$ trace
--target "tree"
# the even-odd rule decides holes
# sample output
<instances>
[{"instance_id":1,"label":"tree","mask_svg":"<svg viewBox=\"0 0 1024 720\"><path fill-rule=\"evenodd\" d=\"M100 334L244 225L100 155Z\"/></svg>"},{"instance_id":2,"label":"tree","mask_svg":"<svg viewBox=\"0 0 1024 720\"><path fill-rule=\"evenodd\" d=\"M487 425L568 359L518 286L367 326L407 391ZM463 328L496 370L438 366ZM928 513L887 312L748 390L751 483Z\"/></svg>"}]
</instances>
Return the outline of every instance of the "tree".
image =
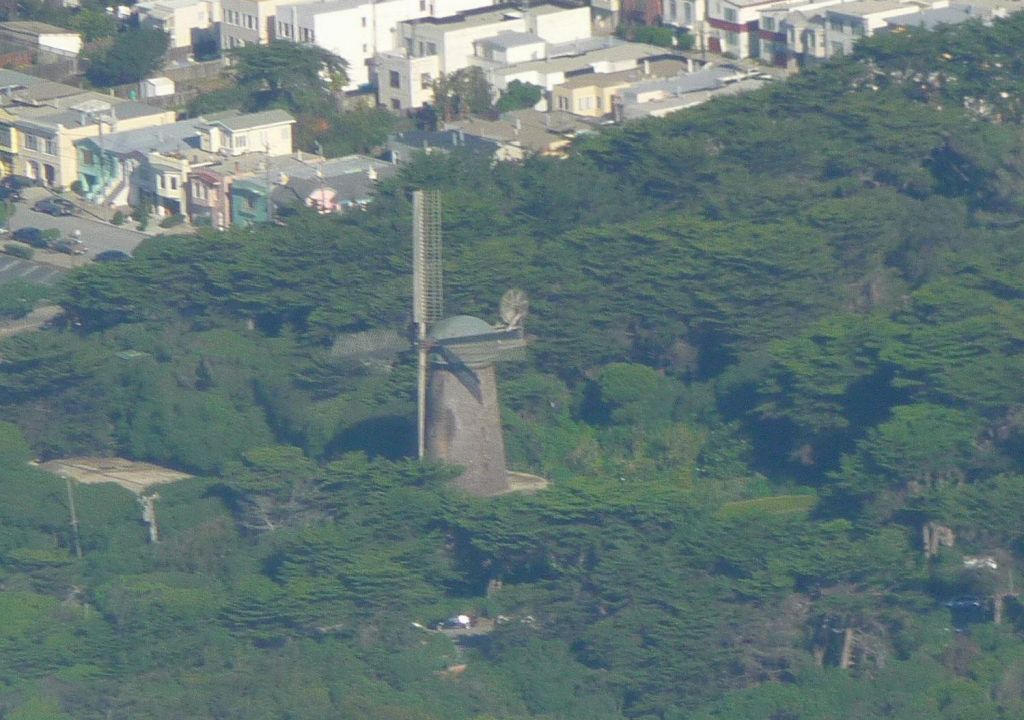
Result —
<instances>
[{"instance_id":1,"label":"tree","mask_svg":"<svg viewBox=\"0 0 1024 720\"><path fill-rule=\"evenodd\" d=\"M254 111L281 105L296 112L319 109L323 104L325 93L338 91L348 83L347 61L316 45L305 45L284 41L276 41L265 45L249 45L231 49L229 54L233 61L232 71L235 81L249 92L248 109Z\"/></svg>"},{"instance_id":2,"label":"tree","mask_svg":"<svg viewBox=\"0 0 1024 720\"><path fill-rule=\"evenodd\" d=\"M70 24L72 28L79 31L86 43L105 38L112 37L118 34L119 24L115 17L101 9L95 8L84 8L71 18Z\"/></svg>"},{"instance_id":3,"label":"tree","mask_svg":"<svg viewBox=\"0 0 1024 720\"><path fill-rule=\"evenodd\" d=\"M434 84L435 103L441 116L446 120L460 119L470 114L483 114L492 110L493 91L480 67L462 68L448 75L442 74Z\"/></svg>"},{"instance_id":4,"label":"tree","mask_svg":"<svg viewBox=\"0 0 1024 720\"><path fill-rule=\"evenodd\" d=\"M514 110L532 108L541 100L544 88L527 82L522 82L516 79L511 81L497 102L495 107L498 111L503 112Z\"/></svg>"},{"instance_id":5,"label":"tree","mask_svg":"<svg viewBox=\"0 0 1024 720\"><path fill-rule=\"evenodd\" d=\"M163 31L147 28L140 28L118 34L110 48L90 58L90 65L86 74L89 81L98 86L105 87L142 81L147 76L159 69L170 42L169 36Z\"/></svg>"}]
</instances>

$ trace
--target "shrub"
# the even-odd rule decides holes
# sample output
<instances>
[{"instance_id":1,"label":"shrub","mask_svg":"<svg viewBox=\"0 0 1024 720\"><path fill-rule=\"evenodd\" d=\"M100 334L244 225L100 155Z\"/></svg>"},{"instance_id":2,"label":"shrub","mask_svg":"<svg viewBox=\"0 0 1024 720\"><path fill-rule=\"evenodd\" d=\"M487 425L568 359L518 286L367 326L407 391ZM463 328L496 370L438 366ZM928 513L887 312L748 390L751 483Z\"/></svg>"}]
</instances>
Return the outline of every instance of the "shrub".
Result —
<instances>
[{"instance_id":1,"label":"shrub","mask_svg":"<svg viewBox=\"0 0 1024 720\"><path fill-rule=\"evenodd\" d=\"M34 253L31 247L15 243L6 243L3 247L4 253L25 259L31 259Z\"/></svg>"},{"instance_id":2,"label":"shrub","mask_svg":"<svg viewBox=\"0 0 1024 720\"><path fill-rule=\"evenodd\" d=\"M118 210L112 215L111 223L117 226L122 225L125 221L125 216L123 212Z\"/></svg>"},{"instance_id":3,"label":"shrub","mask_svg":"<svg viewBox=\"0 0 1024 720\"><path fill-rule=\"evenodd\" d=\"M160 228L170 228L182 224L185 220L185 216L179 213L175 213L161 220L159 224Z\"/></svg>"},{"instance_id":4,"label":"shrub","mask_svg":"<svg viewBox=\"0 0 1024 720\"><path fill-rule=\"evenodd\" d=\"M57 229L53 228L43 230L42 235L47 242L51 243L61 238L61 231Z\"/></svg>"}]
</instances>

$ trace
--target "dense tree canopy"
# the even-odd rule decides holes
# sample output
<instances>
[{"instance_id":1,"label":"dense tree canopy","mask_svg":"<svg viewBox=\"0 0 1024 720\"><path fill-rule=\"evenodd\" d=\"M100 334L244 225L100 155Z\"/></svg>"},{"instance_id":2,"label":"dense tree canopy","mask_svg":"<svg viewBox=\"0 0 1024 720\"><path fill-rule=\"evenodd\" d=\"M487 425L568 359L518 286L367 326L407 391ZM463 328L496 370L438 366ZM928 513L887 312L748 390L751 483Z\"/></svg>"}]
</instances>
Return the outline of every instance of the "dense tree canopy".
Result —
<instances>
[{"instance_id":1,"label":"dense tree canopy","mask_svg":"<svg viewBox=\"0 0 1024 720\"><path fill-rule=\"evenodd\" d=\"M1024 540L1024 404L1020 381L1024 300L1018 123L1010 102L996 114L979 111L987 83L1001 80L1024 31L1018 15L1004 21L868 38L856 54L761 91L582 137L568 159L535 158L510 166L458 153L418 157L385 183L368 211L335 218L299 213L283 227L146 240L129 262L82 267L59 289L65 325L0 342L0 715L92 719L373 717L403 719L824 720L842 717L1015 720L1024 713L1024 613L1017 594ZM545 491L480 500L451 490L452 469L414 460L415 367L407 354L380 365L353 364L330 351L339 334L408 323L410 188L443 190L447 308L494 320L503 289L522 286L531 297L529 361L501 369L502 409L510 466L551 479ZM131 493L112 486L72 486L84 559L74 554L66 484L26 461L81 454L122 455L188 470L196 477L159 488L160 544L150 545ZM296 88L286 67L242 71L255 95L286 104ZM461 612L482 617L481 634L457 642L434 626Z\"/></svg>"}]
</instances>

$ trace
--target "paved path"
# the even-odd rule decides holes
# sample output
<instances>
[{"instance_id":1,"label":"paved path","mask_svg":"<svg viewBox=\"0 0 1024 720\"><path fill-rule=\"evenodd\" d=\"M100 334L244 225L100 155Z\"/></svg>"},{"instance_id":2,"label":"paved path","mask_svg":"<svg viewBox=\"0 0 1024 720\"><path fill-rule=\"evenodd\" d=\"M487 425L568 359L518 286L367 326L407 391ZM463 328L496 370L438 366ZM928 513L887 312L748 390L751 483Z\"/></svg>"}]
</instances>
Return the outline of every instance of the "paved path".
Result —
<instances>
[{"instance_id":1,"label":"paved path","mask_svg":"<svg viewBox=\"0 0 1024 720\"><path fill-rule=\"evenodd\" d=\"M65 271L53 266L18 258L8 255L0 255L0 285L15 280L24 280L30 282L50 285L56 283Z\"/></svg>"},{"instance_id":2,"label":"paved path","mask_svg":"<svg viewBox=\"0 0 1024 720\"><path fill-rule=\"evenodd\" d=\"M0 338L28 331L37 330L60 314L63 310L57 305L48 305L34 309L27 315L19 319L0 322Z\"/></svg>"}]
</instances>

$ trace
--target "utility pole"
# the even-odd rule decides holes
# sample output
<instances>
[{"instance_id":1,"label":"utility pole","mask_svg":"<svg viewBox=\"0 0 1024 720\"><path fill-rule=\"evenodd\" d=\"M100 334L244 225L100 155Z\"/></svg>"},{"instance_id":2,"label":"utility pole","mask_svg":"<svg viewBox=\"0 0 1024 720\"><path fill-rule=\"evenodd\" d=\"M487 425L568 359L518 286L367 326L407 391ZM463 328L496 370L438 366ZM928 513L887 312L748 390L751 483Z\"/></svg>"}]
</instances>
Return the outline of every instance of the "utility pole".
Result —
<instances>
[{"instance_id":1,"label":"utility pole","mask_svg":"<svg viewBox=\"0 0 1024 720\"><path fill-rule=\"evenodd\" d=\"M70 517L70 522L75 553L77 558L81 559L83 554L80 542L79 531L79 525L77 517L72 481L71 478L65 478L69 503Z\"/></svg>"}]
</instances>

